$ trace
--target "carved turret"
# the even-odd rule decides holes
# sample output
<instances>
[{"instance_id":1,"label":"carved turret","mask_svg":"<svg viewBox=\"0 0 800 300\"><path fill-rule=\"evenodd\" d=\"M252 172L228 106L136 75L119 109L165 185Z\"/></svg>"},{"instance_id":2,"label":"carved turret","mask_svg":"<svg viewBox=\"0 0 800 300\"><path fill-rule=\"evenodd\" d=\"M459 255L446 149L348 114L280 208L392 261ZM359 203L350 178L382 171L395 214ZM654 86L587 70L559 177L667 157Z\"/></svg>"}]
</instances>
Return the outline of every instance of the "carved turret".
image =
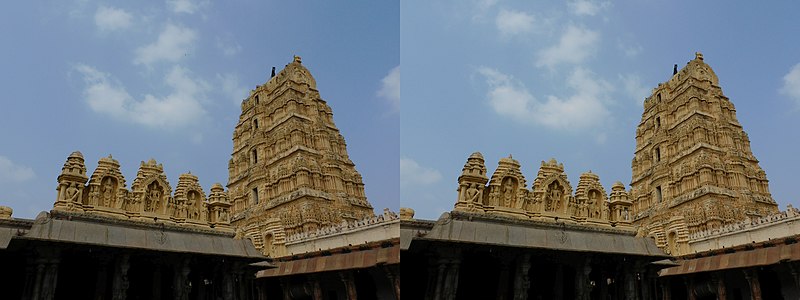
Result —
<instances>
[{"instance_id":1,"label":"carved turret","mask_svg":"<svg viewBox=\"0 0 800 300\"><path fill-rule=\"evenodd\" d=\"M85 185L88 179L86 172L83 155L78 150L70 154L62 168L62 173L58 176L57 199L54 205L54 210L79 211L83 211L84 204L85 199L84 195Z\"/></svg>"},{"instance_id":2,"label":"carved turret","mask_svg":"<svg viewBox=\"0 0 800 300\"><path fill-rule=\"evenodd\" d=\"M459 188L458 189L458 200L455 205L455 210L472 211L476 209L483 209L484 205L484 189L489 179L486 174L486 170L483 155L479 152L474 152L467 160L458 179Z\"/></svg>"},{"instance_id":3,"label":"carved turret","mask_svg":"<svg viewBox=\"0 0 800 300\"><path fill-rule=\"evenodd\" d=\"M137 175L132 184L132 189L133 197L126 208L127 211L134 213L140 213L142 218L147 219L169 216L167 206L173 206L173 200L171 196L171 187L163 171L163 165L157 163L153 158L147 162L141 161Z\"/></svg>"},{"instance_id":4,"label":"carved turret","mask_svg":"<svg viewBox=\"0 0 800 300\"><path fill-rule=\"evenodd\" d=\"M98 165L91 177L88 188L89 192L89 203L96 210L102 211L109 214L117 214L124 215L124 211L125 201L128 196L126 188L126 182L120 170L120 163L110 155L107 157L102 158L98 161Z\"/></svg>"},{"instance_id":5,"label":"carved turret","mask_svg":"<svg viewBox=\"0 0 800 300\"><path fill-rule=\"evenodd\" d=\"M221 184L215 183L211 188L211 193L209 197L208 207L209 217L209 223L218 229L222 230L233 231L232 227L230 225L230 209L231 205L227 194Z\"/></svg>"}]
</instances>

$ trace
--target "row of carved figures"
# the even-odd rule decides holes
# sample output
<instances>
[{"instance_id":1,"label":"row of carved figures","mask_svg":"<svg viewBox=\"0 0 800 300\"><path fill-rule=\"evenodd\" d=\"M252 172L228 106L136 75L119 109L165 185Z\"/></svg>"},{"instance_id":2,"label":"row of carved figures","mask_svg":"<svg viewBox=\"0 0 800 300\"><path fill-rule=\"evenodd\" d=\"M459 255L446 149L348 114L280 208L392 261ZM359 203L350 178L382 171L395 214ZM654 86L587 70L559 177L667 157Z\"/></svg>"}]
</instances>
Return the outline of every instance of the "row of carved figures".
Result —
<instances>
[{"instance_id":1,"label":"row of carved figures","mask_svg":"<svg viewBox=\"0 0 800 300\"><path fill-rule=\"evenodd\" d=\"M496 170L490 179L487 175L482 155L476 152L469 157L459 178L459 195L455 208L469 211L504 210L525 213L543 213L610 221L630 221L632 216L630 199L623 185L618 182L612 187L612 193L607 196L596 174L589 172L582 174L575 195L573 193L562 164L558 163L553 159L542 164L530 191L525 186L525 179L520 170L520 163L510 157L501 159Z\"/></svg>"},{"instance_id":2,"label":"row of carved figures","mask_svg":"<svg viewBox=\"0 0 800 300\"><path fill-rule=\"evenodd\" d=\"M131 217L131 215L148 216L156 219L190 221L194 223L212 225L229 225L230 204L227 194L221 184L214 184L208 199L194 174L181 174L174 196L163 172L163 166L152 160L142 163L130 191L125 186L125 180L120 171L119 163L110 156L100 159L98 166L90 178L86 174L86 169L82 154L76 151L69 156L58 178L58 195L54 206L55 210L81 211L89 213L98 212L108 215L123 217Z\"/></svg>"}]
</instances>

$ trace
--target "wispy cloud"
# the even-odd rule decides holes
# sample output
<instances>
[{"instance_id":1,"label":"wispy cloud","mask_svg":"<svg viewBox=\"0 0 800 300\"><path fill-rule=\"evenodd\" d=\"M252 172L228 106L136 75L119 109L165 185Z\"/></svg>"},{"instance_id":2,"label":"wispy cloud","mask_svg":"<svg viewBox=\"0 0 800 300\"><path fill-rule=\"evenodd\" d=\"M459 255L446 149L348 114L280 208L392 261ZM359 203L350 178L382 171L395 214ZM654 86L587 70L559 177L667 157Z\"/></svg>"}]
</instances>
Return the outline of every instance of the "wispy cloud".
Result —
<instances>
[{"instance_id":1,"label":"wispy cloud","mask_svg":"<svg viewBox=\"0 0 800 300\"><path fill-rule=\"evenodd\" d=\"M174 13L180 13L193 14L197 12L203 8L209 5L210 2L206 0L201 1L183 0L167 0L167 4Z\"/></svg>"},{"instance_id":2,"label":"wispy cloud","mask_svg":"<svg viewBox=\"0 0 800 300\"><path fill-rule=\"evenodd\" d=\"M391 107L394 112L398 112L400 109L400 66L398 65L389 71L389 72L381 81L381 88L378 90L377 95L383 98L390 103Z\"/></svg>"},{"instance_id":3,"label":"wispy cloud","mask_svg":"<svg viewBox=\"0 0 800 300\"><path fill-rule=\"evenodd\" d=\"M597 78L593 72L583 68L576 68L567 79L567 86L575 92L570 96L563 98L552 95L546 97L546 100L537 100L522 83L511 76L490 68L482 67L478 72L485 76L489 89L487 95L489 103L496 113L521 123L531 123L559 130L578 130L600 125L610 114L605 105L604 101L613 88L607 81Z\"/></svg>"},{"instance_id":4,"label":"wispy cloud","mask_svg":"<svg viewBox=\"0 0 800 300\"><path fill-rule=\"evenodd\" d=\"M558 44L540 51L537 56L536 66L540 67L545 66L552 68L562 63L577 64L582 62L587 58L594 55L597 45L600 41L600 35L598 32L572 25L569 25L561 36Z\"/></svg>"},{"instance_id":5,"label":"wispy cloud","mask_svg":"<svg viewBox=\"0 0 800 300\"><path fill-rule=\"evenodd\" d=\"M426 185L438 182L441 178L440 172L432 168L421 166L415 161L412 159L404 157L400 159L400 176L401 186L414 185Z\"/></svg>"},{"instance_id":6,"label":"wispy cloud","mask_svg":"<svg viewBox=\"0 0 800 300\"><path fill-rule=\"evenodd\" d=\"M123 85L116 81L108 74L102 72L90 66L81 64L74 69L82 75L87 86L84 91L85 100L93 111L115 118L160 129L176 129L193 123L201 119L206 113L201 104L210 86L203 80L191 78L189 70L175 65L163 80L172 89L171 93L163 97L147 94L141 100L137 100L126 91Z\"/></svg>"},{"instance_id":7,"label":"wispy cloud","mask_svg":"<svg viewBox=\"0 0 800 300\"><path fill-rule=\"evenodd\" d=\"M650 89L642 83L640 77L635 74L620 74L619 79L622 83L625 93L629 96L634 100L636 104L641 104L644 100L644 98L648 96L650 92Z\"/></svg>"},{"instance_id":8,"label":"wispy cloud","mask_svg":"<svg viewBox=\"0 0 800 300\"><path fill-rule=\"evenodd\" d=\"M239 79L237 75L232 73L227 73L225 74L217 74L216 77L220 84L223 94L227 96L232 101L236 104L239 105L244 98L248 97L249 89L243 85L241 85Z\"/></svg>"},{"instance_id":9,"label":"wispy cloud","mask_svg":"<svg viewBox=\"0 0 800 300\"><path fill-rule=\"evenodd\" d=\"M220 38L217 38L216 43L217 48L219 48L225 56L233 56L241 52L242 48L242 46L237 43L233 41L226 41L230 39L228 39L224 40Z\"/></svg>"},{"instance_id":10,"label":"wispy cloud","mask_svg":"<svg viewBox=\"0 0 800 300\"><path fill-rule=\"evenodd\" d=\"M197 35L195 31L191 29L172 24L167 24L164 29L159 35L158 39L151 44L136 49L134 63L150 66L154 63L161 61L172 62L176 62L180 60L191 51Z\"/></svg>"},{"instance_id":11,"label":"wispy cloud","mask_svg":"<svg viewBox=\"0 0 800 300\"><path fill-rule=\"evenodd\" d=\"M797 63L783 78L783 85L779 92L790 97L800 106L800 63Z\"/></svg>"},{"instance_id":12,"label":"wispy cloud","mask_svg":"<svg viewBox=\"0 0 800 300\"><path fill-rule=\"evenodd\" d=\"M99 6L94 16L95 23L99 30L105 32L127 29L132 25L133 16L129 13L122 9L103 6Z\"/></svg>"},{"instance_id":13,"label":"wispy cloud","mask_svg":"<svg viewBox=\"0 0 800 300\"><path fill-rule=\"evenodd\" d=\"M529 33L533 31L535 18L531 15L525 12L521 11L510 10L502 9L498 14L496 18L495 24L501 35L506 37L516 35Z\"/></svg>"},{"instance_id":14,"label":"wispy cloud","mask_svg":"<svg viewBox=\"0 0 800 300\"><path fill-rule=\"evenodd\" d=\"M598 14L602 10L610 6L610 2L599 2L587 0L578 0L574 1L571 1L568 3L571 13L581 16L583 15L588 16L594 16Z\"/></svg>"},{"instance_id":15,"label":"wispy cloud","mask_svg":"<svg viewBox=\"0 0 800 300\"><path fill-rule=\"evenodd\" d=\"M0 155L0 183L18 183L26 181L31 179L35 177L35 174L32 168L15 163L9 159L5 157Z\"/></svg>"}]
</instances>

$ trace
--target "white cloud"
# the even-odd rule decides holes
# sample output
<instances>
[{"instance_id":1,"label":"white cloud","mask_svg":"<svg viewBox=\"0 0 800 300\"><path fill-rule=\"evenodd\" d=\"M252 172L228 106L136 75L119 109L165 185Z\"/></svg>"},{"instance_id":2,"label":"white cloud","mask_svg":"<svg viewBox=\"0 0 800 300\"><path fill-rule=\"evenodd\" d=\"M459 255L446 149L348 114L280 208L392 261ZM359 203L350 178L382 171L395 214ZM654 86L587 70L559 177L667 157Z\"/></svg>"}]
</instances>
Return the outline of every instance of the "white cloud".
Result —
<instances>
[{"instance_id":1,"label":"white cloud","mask_svg":"<svg viewBox=\"0 0 800 300\"><path fill-rule=\"evenodd\" d=\"M216 74L217 79L220 83L221 89L224 94L228 97L238 106L242 100L249 96L249 89L245 86L240 84L238 76L235 74L229 73L224 74Z\"/></svg>"},{"instance_id":2,"label":"white cloud","mask_svg":"<svg viewBox=\"0 0 800 300\"><path fill-rule=\"evenodd\" d=\"M635 74L626 74L624 75L620 74L619 79L622 83L625 93L631 97L637 104L643 103L645 97L649 96L650 90L647 86L643 85L639 76Z\"/></svg>"},{"instance_id":3,"label":"white cloud","mask_svg":"<svg viewBox=\"0 0 800 300\"><path fill-rule=\"evenodd\" d=\"M586 0L578 0L567 3L572 13L580 16L583 15L593 16L600 12L600 10L607 8L610 4L610 2L606 2L598 3L594 1Z\"/></svg>"},{"instance_id":4,"label":"white cloud","mask_svg":"<svg viewBox=\"0 0 800 300\"><path fill-rule=\"evenodd\" d=\"M203 1L181 0L167 0L167 3L171 10L176 13L180 13L193 14L197 12L202 8L207 6L209 3L209 1Z\"/></svg>"},{"instance_id":5,"label":"white cloud","mask_svg":"<svg viewBox=\"0 0 800 300\"><path fill-rule=\"evenodd\" d=\"M567 98L561 98L551 95L544 101L537 100L527 89L524 85L510 76L493 69L482 67L478 71L485 76L490 89L487 94L490 106L500 115L521 123L531 123L559 130L575 130L588 128L599 125L605 121L610 114L605 106L604 101L608 94L614 88L604 80L595 78L591 71L581 68L576 68L567 80L567 86L576 92Z\"/></svg>"},{"instance_id":6,"label":"white cloud","mask_svg":"<svg viewBox=\"0 0 800 300\"><path fill-rule=\"evenodd\" d=\"M216 44L217 47L222 51L225 56L233 56L241 52L242 48L242 46L237 43L233 42L225 42L218 38Z\"/></svg>"},{"instance_id":7,"label":"white cloud","mask_svg":"<svg viewBox=\"0 0 800 300\"><path fill-rule=\"evenodd\" d=\"M35 174L32 168L16 164L9 159L3 156L0 156L0 183L17 183L26 181L31 179L35 177Z\"/></svg>"},{"instance_id":8,"label":"white cloud","mask_svg":"<svg viewBox=\"0 0 800 300\"><path fill-rule=\"evenodd\" d=\"M495 24L497 28L503 36L510 36L520 34L528 33L532 31L534 27L534 18L533 16L521 11L514 11L503 9L498 13Z\"/></svg>"},{"instance_id":9,"label":"white cloud","mask_svg":"<svg viewBox=\"0 0 800 300\"><path fill-rule=\"evenodd\" d=\"M794 99L800 105L800 63L798 63L790 70L791 71L782 78L784 82L783 86L780 90L781 93L790 97Z\"/></svg>"},{"instance_id":10,"label":"white cloud","mask_svg":"<svg viewBox=\"0 0 800 300\"><path fill-rule=\"evenodd\" d=\"M96 12L94 18L96 26L102 31L111 31L127 29L132 25L133 16L129 13L122 9L120 9L111 7L99 6Z\"/></svg>"},{"instance_id":11,"label":"white cloud","mask_svg":"<svg viewBox=\"0 0 800 300\"><path fill-rule=\"evenodd\" d=\"M641 53L643 49L641 45L637 44L633 45L626 45L621 42L618 44L618 48L628 57L634 57Z\"/></svg>"},{"instance_id":12,"label":"white cloud","mask_svg":"<svg viewBox=\"0 0 800 300\"><path fill-rule=\"evenodd\" d=\"M134 60L134 64L144 64L149 66L153 63L160 61L175 62L180 60L190 51L197 36L197 34L191 29L171 24L167 24L165 28L159 35L158 39L154 43L138 48L135 52L136 56Z\"/></svg>"},{"instance_id":13,"label":"white cloud","mask_svg":"<svg viewBox=\"0 0 800 300\"><path fill-rule=\"evenodd\" d=\"M536 66L540 67L545 66L552 68L557 65L563 63L578 64L588 57L594 54L597 48L597 44L600 40L600 34L595 31L577 27L573 25L569 25L561 37L558 44L540 51L537 56Z\"/></svg>"},{"instance_id":14,"label":"white cloud","mask_svg":"<svg viewBox=\"0 0 800 300\"><path fill-rule=\"evenodd\" d=\"M415 161L409 158L400 158L400 176L401 186L414 185L426 185L438 182L441 178L441 174L437 170L421 166Z\"/></svg>"},{"instance_id":15,"label":"white cloud","mask_svg":"<svg viewBox=\"0 0 800 300\"><path fill-rule=\"evenodd\" d=\"M382 82L380 90L377 93L378 96L383 98L387 100L390 104L393 111L397 112L400 108L400 67L399 65L390 70L389 73L380 81Z\"/></svg>"},{"instance_id":16,"label":"white cloud","mask_svg":"<svg viewBox=\"0 0 800 300\"><path fill-rule=\"evenodd\" d=\"M84 91L85 100L92 110L98 113L108 115L114 118L161 129L173 129L185 126L200 120L206 113L202 106L200 101L205 99L205 94L209 89L209 85L202 80L191 78L188 70L175 65L165 77L164 81L172 90L170 94L162 97L155 96L150 94L145 95L142 100L138 100L131 96L120 83L113 80L111 76L87 65L78 65L75 70L82 74L87 86Z\"/></svg>"}]
</instances>

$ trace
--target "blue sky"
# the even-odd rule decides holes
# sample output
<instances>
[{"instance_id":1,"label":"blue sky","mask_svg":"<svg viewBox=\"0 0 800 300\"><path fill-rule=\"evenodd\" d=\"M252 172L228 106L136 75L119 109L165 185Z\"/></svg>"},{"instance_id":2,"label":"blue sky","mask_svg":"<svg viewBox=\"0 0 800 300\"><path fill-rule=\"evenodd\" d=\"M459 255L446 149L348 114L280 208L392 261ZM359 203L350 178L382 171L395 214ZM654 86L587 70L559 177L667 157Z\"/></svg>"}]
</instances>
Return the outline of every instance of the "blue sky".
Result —
<instances>
[{"instance_id":1,"label":"blue sky","mask_svg":"<svg viewBox=\"0 0 800 300\"><path fill-rule=\"evenodd\" d=\"M416 217L433 219L452 208L457 196L457 179L468 156L475 151L483 152L489 172L493 172L499 159L510 154L521 163L529 188L542 160L554 158L563 163L574 188L580 174L590 170L599 175L608 192L615 181L630 184L635 129L641 117L643 100L657 84L671 78L673 64L683 67L699 50L719 77L723 92L737 107L737 117L752 141L752 150L770 180L771 193L783 210L788 203L799 206L800 192L794 187L800 160L796 159L800 124L800 41L795 37L800 26L800 3L789 1L762 3L741 2L733 5L726 1L600 1L410 0L401 2L400 58L403 65L403 100L400 135L401 206L416 209Z\"/></svg>"},{"instance_id":2,"label":"blue sky","mask_svg":"<svg viewBox=\"0 0 800 300\"><path fill-rule=\"evenodd\" d=\"M231 137L240 112L239 104L256 85L265 83L273 66L279 70L298 54L315 77L322 96L333 109L336 124L348 143L348 153L365 180L367 197L378 211L385 207L397 210L399 199L399 49L399 3L392 1L307 2L285 1L214 1L182 0L128 2L81 0L77 1L19 1L6 4L0 12L0 86L3 92L0 101L0 205L12 206L15 217L34 218L38 212L51 209L56 196L56 179L68 154L77 149L84 154L90 174L100 158L111 154L120 161L129 189L141 161L153 158L164 165L166 174L173 188L180 173L192 171L207 191L214 182L227 183L227 163L232 150Z\"/></svg>"}]
</instances>

